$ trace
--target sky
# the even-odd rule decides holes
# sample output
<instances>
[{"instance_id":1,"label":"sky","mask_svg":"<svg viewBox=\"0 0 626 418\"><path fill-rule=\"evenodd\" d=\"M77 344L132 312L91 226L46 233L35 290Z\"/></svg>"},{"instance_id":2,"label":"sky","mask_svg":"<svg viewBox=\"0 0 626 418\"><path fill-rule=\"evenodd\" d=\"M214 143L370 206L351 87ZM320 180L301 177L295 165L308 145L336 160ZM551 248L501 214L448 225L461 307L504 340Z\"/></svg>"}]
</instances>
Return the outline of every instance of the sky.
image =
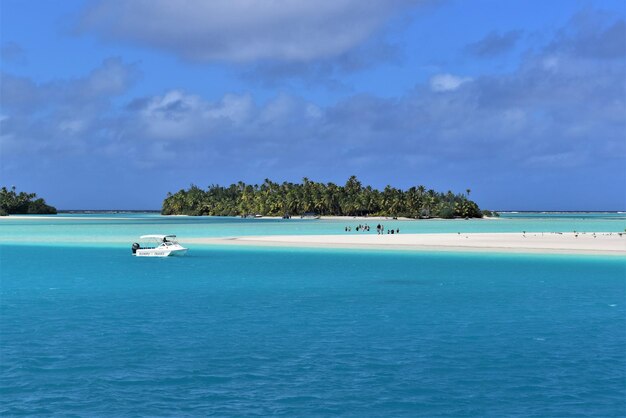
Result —
<instances>
[{"instance_id":1,"label":"sky","mask_svg":"<svg viewBox=\"0 0 626 418\"><path fill-rule=\"evenodd\" d=\"M342 184L352 175L377 188L422 185L440 191L466 192L483 208L498 210L626 210L626 5L625 1L529 0L321 0L276 0L272 2L247 0L0 0L0 184L37 194L59 209L159 209L166 194L194 185L205 188L212 184L261 183L265 180L299 182L304 176L314 181Z\"/></svg>"}]
</instances>

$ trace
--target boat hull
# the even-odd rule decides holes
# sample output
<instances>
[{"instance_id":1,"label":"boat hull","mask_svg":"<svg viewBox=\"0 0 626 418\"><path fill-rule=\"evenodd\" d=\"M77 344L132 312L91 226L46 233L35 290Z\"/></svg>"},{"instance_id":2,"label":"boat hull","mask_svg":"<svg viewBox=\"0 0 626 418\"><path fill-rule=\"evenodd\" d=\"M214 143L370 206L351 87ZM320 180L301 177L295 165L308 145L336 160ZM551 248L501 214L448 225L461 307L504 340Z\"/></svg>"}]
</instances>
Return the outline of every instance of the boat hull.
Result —
<instances>
[{"instance_id":1,"label":"boat hull","mask_svg":"<svg viewBox=\"0 0 626 418\"><path fill-rule=\"evenodd\" d=\"M176 236L172 234L170 235L152 234L154 235L144 235L139 238L142 239L148 239L153 241L157 245L151 246L143 247L137 242L133 243L131 248L133 256L146 257L159 257L180 256L185 255L188 249L182 246L175 240Z\"/></svg>"},{"instance_id":2,"label":"boat hull","mask_svg":"<svg viewBox=\"0 0 626 418\"><path fill-rule=\"evenodd\" d=\"M186 248L174 249L166 249L155 248L151 249L139 249L132 255L139 257L159 257L178 256L182 256L186 254L187 250Z\"/></svg>"}]
</instances>

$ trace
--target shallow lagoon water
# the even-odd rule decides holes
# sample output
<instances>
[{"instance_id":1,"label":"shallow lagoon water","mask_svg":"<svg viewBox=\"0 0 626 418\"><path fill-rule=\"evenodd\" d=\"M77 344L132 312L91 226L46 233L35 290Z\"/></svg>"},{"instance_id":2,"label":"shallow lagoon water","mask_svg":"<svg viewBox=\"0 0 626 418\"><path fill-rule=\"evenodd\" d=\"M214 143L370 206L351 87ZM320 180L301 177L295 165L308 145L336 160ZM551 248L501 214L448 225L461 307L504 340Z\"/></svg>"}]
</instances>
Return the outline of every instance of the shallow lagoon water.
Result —
<instances>
[{"instance_id":1,"label":"shallow lagoon water","mask_svg":"<svg viewBox=\"0 0 626 418\"><path fill-rule=\"evenodd\" d=\"M38 245L36 233L14 245L0 245L1 414L6 415L205 415L478 416L624 416L626 409L626 260L614 257L501 254L411 253L368 251L195 247L184 258L146 259L131 257L128 245L106 244ZM114 237L130 224L114 225L107 226ZM57 234L74 234L58 227Z\"/></svg>"},{"instance_id":2,"label":"shallow lagoon water","mask_svg":"<svg viewBox=\"0 0 626 418\"><path fill-rule=\"evenodd\" d=\"M151 214L135 214L67 215L36 217L28 219L0 219L0 243L74 244L107 245L129 245L141 235L156 233L176 233L183 242L185 237L225 237L259 235L300 235L323 234L345 234L345 226L351 226L354 234L356 225L368 223L371 228L370 233L375 234L375 226L379 223L388 228L400 229L402 233L424 233L521 232L624 232L626 225L626 214L614 213L547 215L535 214L509 214L498 219L414 220L367 220L359 219L321 220L291 219L287 220L267 218L255 219L244 219L233 217L176 217Z\"/></svg>"}]
</instances>

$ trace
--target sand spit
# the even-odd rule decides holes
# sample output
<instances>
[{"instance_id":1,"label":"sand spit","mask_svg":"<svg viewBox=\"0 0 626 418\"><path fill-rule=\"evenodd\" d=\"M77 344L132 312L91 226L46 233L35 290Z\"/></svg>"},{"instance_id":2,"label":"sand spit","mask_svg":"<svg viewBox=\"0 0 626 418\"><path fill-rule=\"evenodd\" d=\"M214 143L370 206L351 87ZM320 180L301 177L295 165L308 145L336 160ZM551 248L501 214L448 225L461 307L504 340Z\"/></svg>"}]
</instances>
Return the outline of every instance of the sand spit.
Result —
<instances>
[{"instance_id":1,"label":"sand spit","mask_svg":"<svg viewBox=\"0 0 626 418\"><path fill-rule=\"evenodd\" d=\"M321 235L297 235L253 236L222 238L192 238L184 239L185 243L228 245L274 246L283 247L312 247L366 249L420 250L497 252L536 253L589 254L626 256L626 233L605 232L603 233L516 233L406 234L381 235L371 234Z\"/></svg>"}]
</instances>

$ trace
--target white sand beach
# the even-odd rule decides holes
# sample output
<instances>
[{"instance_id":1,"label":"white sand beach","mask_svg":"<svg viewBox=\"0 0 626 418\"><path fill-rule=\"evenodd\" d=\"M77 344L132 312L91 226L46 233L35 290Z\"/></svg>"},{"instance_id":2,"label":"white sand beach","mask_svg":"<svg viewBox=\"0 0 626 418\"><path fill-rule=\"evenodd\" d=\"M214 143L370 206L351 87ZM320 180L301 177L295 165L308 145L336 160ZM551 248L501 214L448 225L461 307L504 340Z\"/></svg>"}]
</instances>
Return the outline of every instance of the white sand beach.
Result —
<instances>
[{"instance_id":1,"label":"white sand beach","mask_svg":"<svg viewBox=\"0 0 626 418\"><path fill-rule=\"evenodd\" d=\"M325 247L329 248L374 249L451 251L542 253L585 254L612 255L626 256L626 233L604 232L606 233L516 233L406 234L380 235L370 234L322 235L295 235L253 236L222 238L191 238L183 240L187 243L231 245L273 246L286 247Z\"/></svg>"}]
</instances>

